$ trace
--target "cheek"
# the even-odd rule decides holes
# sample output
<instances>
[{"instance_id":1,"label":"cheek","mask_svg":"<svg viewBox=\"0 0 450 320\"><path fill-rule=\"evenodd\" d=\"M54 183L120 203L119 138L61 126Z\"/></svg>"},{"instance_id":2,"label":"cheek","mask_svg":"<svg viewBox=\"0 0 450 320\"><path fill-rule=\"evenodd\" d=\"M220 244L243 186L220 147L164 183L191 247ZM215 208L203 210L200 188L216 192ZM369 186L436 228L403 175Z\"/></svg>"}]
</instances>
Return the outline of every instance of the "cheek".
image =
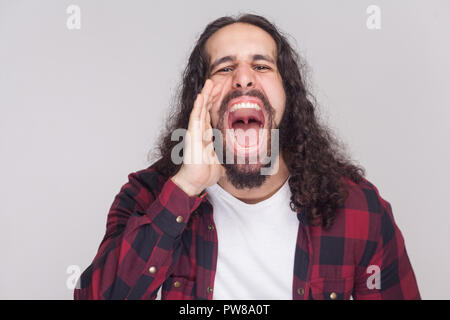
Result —
<instances>
[{"instance_id":1,"label":"cheek","mask_svg":"<svg viewBox=\"0 0 450 320\"><path fill-rule=\"evenodd\" d=\"M231 89L231 77L212 77L211 80L213 81L214 85L221 85L222 87L222 91L219 96L217 100L210 109L211 123L213 127L217 127L218 124L220 119L219 118L219 111L224 97L225 97L226 93L230 91Z\"/></svg>"},{"instance_id":2,"label":"cheek","mask_svg":"<svg viewBox=\"0 0 450 320\"><path fill-rule=\"evenodd\" d=\"M276 79L267 79L261 80L262 88L265 94L276 113L274 121L278 124L280 121L285 108L286 98L285 92L280 78L277 77Z\"/></svg>"},{"instance_id":3,"label":"cheek","mask_svg":"<svg viewBox=\"0 0 450 320\"><path fill-rule=\"evenodd\" d=\"M211 124L213 128L217 128L220 121L219 114L221 104L221 100L220 100L213 105L210 110Z\"/></svg>"}]
</instances>

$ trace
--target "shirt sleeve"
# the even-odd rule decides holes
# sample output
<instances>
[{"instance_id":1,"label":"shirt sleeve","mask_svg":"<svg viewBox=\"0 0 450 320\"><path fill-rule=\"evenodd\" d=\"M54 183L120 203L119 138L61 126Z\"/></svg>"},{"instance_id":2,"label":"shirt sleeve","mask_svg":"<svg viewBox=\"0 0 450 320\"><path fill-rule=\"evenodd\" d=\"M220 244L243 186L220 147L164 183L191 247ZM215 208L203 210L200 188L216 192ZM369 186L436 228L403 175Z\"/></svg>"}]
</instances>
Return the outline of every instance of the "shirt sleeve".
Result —
<instances>
[{"instance_id":1,"label":"shirt sleeve","mask_svg":"<svg viewBox=\"0 0 450 320\"><path fill-rule=\"evenodd\" d=\"M404 239L399 228L395 223L390 203L379 197L380 209L377 214L378 218L373 220L369 227L376 229L377 241L367 241L365 247L364 253L360 262L356 269L355 285L353 295L354 299L369 300L404 300L421 299L415 276L406 249Z\"/></svg>"},{"instance_id":2,"label":"shirt sleeve","mask_svg":"<svg viewBox=\"0 0 450 320\"><path fill-rule=\"evenodd\" d=\"M158 289L171 273L178 257L175 250L191 214L201 203L202 197L190 197L170 179L162 181L160 176L153 172L139 172L128 175L129 182L124 185L116 196L107 217L106 233L100 245L97 253L92 263L81 275L74 292L74 299L155 299ZM163 184L161 190L158 194L159 184Z\"/></svg>"}]
</instances>

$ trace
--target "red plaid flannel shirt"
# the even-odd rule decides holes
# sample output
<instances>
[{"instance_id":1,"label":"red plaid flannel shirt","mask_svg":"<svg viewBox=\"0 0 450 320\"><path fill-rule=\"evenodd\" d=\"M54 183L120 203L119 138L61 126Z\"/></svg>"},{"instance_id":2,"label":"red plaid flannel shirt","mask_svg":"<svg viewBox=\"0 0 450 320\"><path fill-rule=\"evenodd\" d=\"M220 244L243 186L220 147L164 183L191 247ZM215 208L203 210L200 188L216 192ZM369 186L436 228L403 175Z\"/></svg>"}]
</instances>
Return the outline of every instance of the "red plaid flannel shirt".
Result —
<instances>
[{"instance_id":1,"label":"red plaid flannel shirt","mask_svg":"<svg viewBox=\"0 0 450 320\"><path fill-rule=\"evenodd\" d=\"M155 299L161 286L161 299L212 299L218 252L217 235L213 219L213 208L203 193L198 197L190 197L169 179L157 173L153 167L129 175L129 181L121 189L116 197L108 214L106 232L92 263L82 274L74 292L74 299ZM380 197L377 188L365 179L358 184L348 180L349 195L344 205L337 210L335 224L328 230L307 224L304 207L296 212L299 222L292 287L292 299L299 299L357 299L421 299L413 270L409 260L401 233L394 221L390 204ZM374 286L377 269L369 269L370 265L379 268L379 286Z\"/></svg>"}]
</instances>

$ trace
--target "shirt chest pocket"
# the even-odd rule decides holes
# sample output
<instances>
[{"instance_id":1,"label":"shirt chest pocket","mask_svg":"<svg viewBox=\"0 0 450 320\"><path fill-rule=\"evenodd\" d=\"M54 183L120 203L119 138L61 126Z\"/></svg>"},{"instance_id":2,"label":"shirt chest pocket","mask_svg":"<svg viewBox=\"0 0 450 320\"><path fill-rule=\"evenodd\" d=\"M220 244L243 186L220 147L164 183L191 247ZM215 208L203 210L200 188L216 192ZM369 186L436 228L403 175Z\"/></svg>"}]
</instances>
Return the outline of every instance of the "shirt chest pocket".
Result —
<instances>
[{"instance_id":1,"label":"shirt chest pocket","mask_svg":"<svg viewBox=\"0 0 450 320\"><path fill-rule=\"evenodd\" d=\"M353 289L353 277L348 278L330 279L326 278L322 278L312 279L310 285L310 298L313 300L349 300L351 296Z\"/></svg>"}]
</instances>

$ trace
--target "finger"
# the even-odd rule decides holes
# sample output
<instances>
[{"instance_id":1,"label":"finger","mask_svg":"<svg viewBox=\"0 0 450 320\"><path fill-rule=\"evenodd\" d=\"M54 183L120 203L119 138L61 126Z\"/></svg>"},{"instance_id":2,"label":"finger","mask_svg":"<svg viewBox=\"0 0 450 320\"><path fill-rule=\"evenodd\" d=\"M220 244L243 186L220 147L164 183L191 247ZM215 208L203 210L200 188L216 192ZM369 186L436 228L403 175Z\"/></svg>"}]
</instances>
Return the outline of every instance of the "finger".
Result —
<instances>
[{"instance_id":1,"label":"finger","mask_svg":"<svg viewBox=\"0 0 450 320\"><path fill-rule=\"evenodd\" d=\"M209 128L210 126L210 119L208 120L209 113L210 107L211 102L207 103L209 104L205 104L204 109L204 114L203 112L201 121L203 122L204 128L205 129Z\"/></svg>"},{"instance_id":2,"label":"finger","mask_svg":"<svg viewBox=\"0 0 450 320\"><path fill-rule=\"evenodd\" d=\"M211 141L210 143L204 146L204 151L205 151L203 155L205 163L210 164L210 165L215 163L214 157L215 153L213 144Z\"/></svg>"},{"instance_id":3,"label":"finger","mask_svg":"<svg viewBox=\"0 0 450 320\"><path fill-rule=\"evenodd\" d=\"M210 141L211 139L213 134L212 131L213 130L211 118L211 109L207 110L206 112L204 121L205 125L205 130L210 130L211 132L209 136L208 136Z\"/></svg>"},{"instance_id":4,"label":"finger","mask_svg":"<svg viewBox=\"0 0 450 320\"><path fill-rule=\"evenodd\" d=\"M213 82L212 80L208 78L209 79L206 79L203 85L202 92L202 93L206 93L210 88L212 84L213 86Z\"/></svg>"},{"instance_id":5,"label":"finger","mask_svg":"<svg viewBox=\"0 0 450 320\"><path fill-rule=\"evenodd\" d=\"M205 125L205 129L203 133L204 141L206 143L212 142L213 133L213 129L210 122L210 118L208 115L206 121ZM208 111L207 114L209 114Z\"/></svg>"},{"instance_id":6,"label":"finger","mask_svg":"<svg viewBox=\"0 0 450 320\"><path fill-rule=\"evenodd\" d=\"M211 115L210 114L211 111L208 111L206 115L206 128L208 129L212 129Z\"/></svg>"},{"instance_id":7,"label":"finger","mask_svg":"<svg viewBox=\"0 0 450 320\"><path fill-rule=\"evenodd\" d=\"M207 105L206 101L204 101L201 108L201 112L199 120L200 122L201 127L200 128L203 133L206 127L206 119L207 109Z\"/></svg>"},{"instance_id":8,"label":"finger","mask_svg":"<svg viewBox=\"0 0 450 320\"><path fill-rule=\"evenodd\" d=\"M220 82L219 84L216 84L212 90L211 93L208 105L208 110L210 110L214 105L217 101L220 96L223 86Z\"/></svg>"},{"instance_id":9,"label":"finger","mask_svg":"<svg viewBox=\"0 0 450 320\"><path fill-rule=\"evenodd\" d=\"M207 79L205 82L204 86L202 90L202 94L204 95L204 102L207 103L209 102L210 94L211 96L211 91L214 85L212 81L213 80Z\"/></svg>"},{"instance_id":10,"label":"finger","mask_svg":"<svg viewBox=\"0 0 450 320\"><path fill-rule=\"evenodd\" d=\"M211 95L213 99L218 97L222 91L223 87L223 84L221 83L217 83L219 84L216 84L212 90L212 91Z\"/></svg>"},{"instance_id":11,"label":"finger","mask_svg":"<svg viewBox=\"0 0 450 320\"><path fill-rule=\"evenodd\" d=\"M208 127L208 123L207 116L211 107L212 103L211 98L212 100L212 96L213 90L216 86L214 84L212 80L208 79L205 83L204 90L204 109L201 114L201 119L203 127L202 126L202 131L206 129Z\"/></svg>"},{"instance_id":12,"label":"finger","mask_svg":"<svg viewBox=\"0 0 450 320\"><path fill-rule=\"evenodd\" d=\"M194 100L194 104L190 117L190 123L191 121L191 120L195 120L199 121L201 119L201 115L202 107L204 103L204 98L202 94L198 94L195 101Z\"/></svg>"}]
</instances>

